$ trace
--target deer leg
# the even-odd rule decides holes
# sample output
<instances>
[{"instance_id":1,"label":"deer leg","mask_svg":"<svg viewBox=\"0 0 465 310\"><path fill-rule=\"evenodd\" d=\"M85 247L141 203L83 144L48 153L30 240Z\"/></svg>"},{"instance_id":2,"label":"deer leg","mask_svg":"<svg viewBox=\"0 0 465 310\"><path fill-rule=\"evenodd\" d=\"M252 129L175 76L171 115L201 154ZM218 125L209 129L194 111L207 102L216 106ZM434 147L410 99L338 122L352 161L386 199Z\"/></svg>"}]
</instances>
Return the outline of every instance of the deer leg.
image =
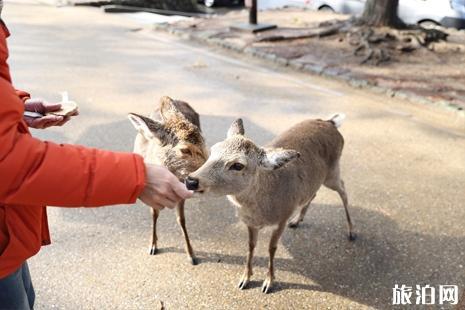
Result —
<instances>
[{"instance_id":1,"label":"deer leg","mask_svg":"<svg viewBox=\"0 0 465 310\"><path fill-rule=\"evenodd\" d=\"M277 248L277 245L280 238L286 226L286 221L282 221L278 226L273 232L270 240L269 247L269 269L267 277L262 286L262 292L266 294L269 292L272 287L274 280L274 259Z\"/></svg>"},{"instance_id":2,"label":"deer leg","mask_svg":"<svg viewBox=\"0 0 465 310\"><path fill-rule=\"evenodd\" d=\"M157 221L159 214L160 211L151 208L153 223L152 242L151 246L149 250L150 255L155 255L157 252L157 233L156 229Z\"/></svg>"},{"instance_id":3,"label":"deer leg","mask_svg":"<svg viewBox=\"0 0 465 310\"><path fill-rule=\"evenodd\" d=\"M305 204L302 206L299 212L299 214L295 215L295 217L288 222L288 227L293 228L297 228L300 222L302 222L309 207L311 203L316 196L316 194L314 194L310 200Z\"/></svg>"},{"instance_id":4,"label":"deer leg","mask_svg":"<svg viewBox=\"0 0 465 310\"><path fill-rule=\"evenodd\" d=\"M194 255L193 251L187 231L185 221L184 207L184 203L185 201L183 200L176 206L177 220L178 223L181 227L185 241L185 248L186 252L188 255L188 260L190 261L192 265L197 265L198 262Z\"/></svg>"},{"instance_id":5,"label":"deer leg","mask_svg":"<svg viewBox=\"0 0 465 310\"><path fill-rule=\"evenodd\" d=\"M353 227L351 219L348 208L349 205L347 195L345 188L344 183L340 176L339 164L337 164L334 169L330 173L324 183L325 186L337 192L342 200L345 211L347 221L348 229L348 237L350 241L353 241L357 238L353 232Z\"/></svg>"},{"instance_id":6,"label":"deer leg","mask_svg":"<svg viewBox=\"0 0 465 310\"><path fill-rule=\"evenodd\" d=\"M341 179L340 181L340 185L338 189L336 189L343 203L343 204L345 211L347 221L348 229L348 237L350 241L354 241L356 238L355 234L353 232L353 226L349 212L348 207L348 200L345 188L344 183Z\"/></svg>"},{"instance_id":7,"label":"deer leg","mask_svg":"<svg viewBox=\"0 0 465 310\"><path fill-rule=\"evenodd\" d=\"M258 231L256 228L248 227L248 232L249 244L247 260L245 270L242 276L238 286L241 290L246 288L250 280L250 278L253 274L252 267L252 262L254 251L257 241Z\"/></svg>"}]
</instances>

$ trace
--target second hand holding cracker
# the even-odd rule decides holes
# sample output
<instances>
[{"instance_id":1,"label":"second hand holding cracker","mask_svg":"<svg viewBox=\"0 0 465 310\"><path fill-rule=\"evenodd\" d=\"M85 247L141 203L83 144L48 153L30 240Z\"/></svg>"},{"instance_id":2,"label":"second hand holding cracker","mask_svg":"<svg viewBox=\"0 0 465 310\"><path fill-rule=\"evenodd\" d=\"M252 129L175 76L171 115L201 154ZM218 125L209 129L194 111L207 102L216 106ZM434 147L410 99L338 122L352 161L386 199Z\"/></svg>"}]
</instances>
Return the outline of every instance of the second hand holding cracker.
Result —
<instances>
[{"instance_id":1,"label":"second hand holding cracker","mask_svg":"<svg viewBox=\"0 0 465 310\"><path fill-rule=\"evenodd\" d=\"M70 116L76 113L78 109L78 108L77 104L73 101L69 100L69 96L67 91L61 93L62 97L61 103L60 101L59 103L61 104L61 109L57 111L49 112L45 113L45 115L38 112L26 111L24 112L24 116L26 116L34 118L40 118L45 116L46 115L53 115L67 117L65 116Z\"/></svg>"}]
</instances>

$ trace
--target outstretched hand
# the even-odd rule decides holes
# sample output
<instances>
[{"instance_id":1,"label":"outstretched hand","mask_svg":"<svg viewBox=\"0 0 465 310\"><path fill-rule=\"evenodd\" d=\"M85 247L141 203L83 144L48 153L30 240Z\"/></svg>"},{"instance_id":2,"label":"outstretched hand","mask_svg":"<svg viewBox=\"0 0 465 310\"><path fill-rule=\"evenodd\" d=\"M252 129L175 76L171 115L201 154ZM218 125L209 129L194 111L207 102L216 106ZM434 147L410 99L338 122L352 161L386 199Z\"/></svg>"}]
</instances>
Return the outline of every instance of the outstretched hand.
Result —
<instances>
[{"instance_id":1,"label":"outstretched hand","mask_svg":"<svg viewBox=\"0 0 465 310\"><path fill-rule=\"evenodd\" d=\"M74 116L78 114L78 112L72 115L66 117L55 115L45 115L47 113L57 111L61 109L61 103L47 103L41 99L28 99L25 103L25 111L36 112L44 115L45 116L37 118L27 116L23 116L25 121L29 127L37 129L44 129L53 126L61 126L70 120L71 116Z\"/></svg>"},{"instance_id":2,"label":"outstretched hand","mask_svg":"<svg viewBox=\"0 0 465 310\"><path fill-rule=\"evenodd\" d=\"M146 164L146 185L143 191L139 197L144 203L155 209L163 209L164 207L173 208L182 200L192 197L193 192L187 190L186 186L182 183L165 167L156 165Z\"/></svg>"}]
</instances>

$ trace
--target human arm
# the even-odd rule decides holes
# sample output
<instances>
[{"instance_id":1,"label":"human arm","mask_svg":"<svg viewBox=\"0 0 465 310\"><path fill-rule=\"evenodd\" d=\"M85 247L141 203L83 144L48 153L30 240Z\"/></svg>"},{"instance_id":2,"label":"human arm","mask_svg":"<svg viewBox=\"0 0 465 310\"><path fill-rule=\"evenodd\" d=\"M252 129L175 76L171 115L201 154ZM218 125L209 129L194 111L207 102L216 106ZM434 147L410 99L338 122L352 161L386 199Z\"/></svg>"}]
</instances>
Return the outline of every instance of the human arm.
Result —
<instances>
[{"instance_id":1,"label":"human arm","mask_svg":"<svg viewBox=\"0 0 465 310\"><path fill-rule=\"evenodd\" d=\"M157 181L156 172L152 172L153 168L149 169L151 178L146 181L146 167L141 157L131 153L118 153L76 146L41 141L32 137L28 132L26 126L22 121L24 107L8 81L0 79L0 157L0 202L4 204L19 205L94 206L114 204L133 203L140 196L143 201L158 208L162 206L172 207L174 202L180 201L181 196L186 199L189 194L185 189L179 194L172 194L173 188L178 188L171 177L161 178ZM159 190L153 187L161 182L163 186Z\"/></svg>"}]
</instances>

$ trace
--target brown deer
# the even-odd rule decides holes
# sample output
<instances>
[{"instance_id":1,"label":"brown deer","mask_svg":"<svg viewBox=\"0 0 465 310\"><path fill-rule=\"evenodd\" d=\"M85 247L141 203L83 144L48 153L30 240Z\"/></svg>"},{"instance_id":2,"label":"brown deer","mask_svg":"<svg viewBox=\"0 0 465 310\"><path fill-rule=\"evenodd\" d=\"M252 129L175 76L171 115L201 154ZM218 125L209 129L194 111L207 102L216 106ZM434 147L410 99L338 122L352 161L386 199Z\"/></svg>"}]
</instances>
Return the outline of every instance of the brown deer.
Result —
<instances>
[{"instance_id":1,"label":"brown deer","mask_svg":"<svg viewBox=\"0 0 465 310\"><path fill-rule=\"evenodd\" d=\"M340 174L340 159L343 147L343 138L337 129L341 124L344 117L338 114L328 120L309 120L301 122L280 135L265 148L260 147L244 136L243 120L238 119L231 126L225 140L212 146L210 156L205 164L186 179L187 188L200 193L210 193L214 195L227 195L228 199L238 208L239 218L248 226L249 249L245 271L239 283L239 289L245 289L252 275L252 259L257 240L258 231L265 226L274 226L269 246L269 268L268 275L262 286L262 292L268 293L274 281L274 267L273 262L279 239L291 215L298 210L296 217L289 222L289 226L296 227L303 218L309 205L322 184L339 193L344 206L349 230L349 239L354 240L351 220L349 215L347 195Z\"/></svg>"},{"instance_id":2,"label":"brown deer","mask_svg":"<svg viewBox=\"0 0 465 310\"><path fill-rule=\"evenodd\" d=\"M162 97L159 105L155 110L151 117L145 117L131 112L128 116L138 133L135 139L134 152L142 155L147 163L162 165L166 167L183 182L189 173L199 168L206 160L208 156L208 151L201 130L200 125L199 116L195 111L188 103L166 97ZM177 221L181 227L185 240L185 245L189 260L195 265L197 262L188 235L185 222L184 205L184 200L176 206ZM157 236L156 227L159 211L151 209L153 217L153 227L152 242L150 248L150 255L155 255L157 252Z\"/></svg>"}]
</instances>

